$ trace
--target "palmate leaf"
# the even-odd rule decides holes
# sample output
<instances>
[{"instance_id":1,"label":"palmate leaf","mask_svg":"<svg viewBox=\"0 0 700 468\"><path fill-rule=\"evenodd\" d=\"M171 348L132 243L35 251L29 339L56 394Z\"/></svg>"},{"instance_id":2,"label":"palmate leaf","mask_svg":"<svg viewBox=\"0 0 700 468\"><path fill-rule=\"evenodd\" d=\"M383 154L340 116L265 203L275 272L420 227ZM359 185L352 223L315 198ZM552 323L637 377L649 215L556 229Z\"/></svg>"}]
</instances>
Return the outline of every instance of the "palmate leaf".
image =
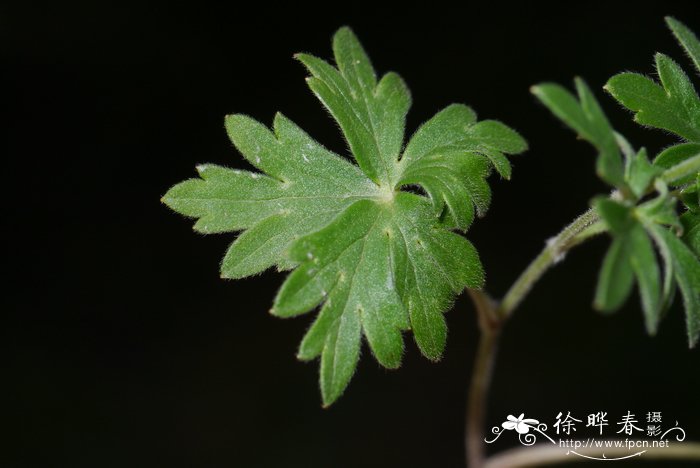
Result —
<instances>
[{"instance_id":1,"label":"palmate leaf","mask_svg":"<svg viewBox=\"0 0 700 468\"><path fill-rule=\"evenodd\" d=\"M275 298L272 313L283 318L307 313L320 305L320 312L303 339L297 356L302 360L321 358L320 384L324 405L329 405L341 395L355 371L363 335L377 361L387 368L399 367L403 351L403 331L411 329L423 355L437 361L444 350L447 330L443 314L463 288L481 288L484 281L482 266L472 244L451 229L467 230L475 214L483 214L489 206L490 190L485 180L493 167L506 179L512 170L505 155L523 152L527 145L517 133L497 121L477 121L474 111L463 105L450 105L418 129L403 151L405 117L411 102L409 90L398 75L390 72L378 79L367 55L350 29L341 27L332 40L336 66L305 53L295 56L309 69L308 85L339 124L356 164L325 149L284 116L277 114L271 130L247 116L234 115L226 117L226 130L237 149L260 172L229 169L213 165L198 166L199 176L174 186L162 199L169 207L186 216L198 218L194 229L203 233L242 231L229 249L220 267L223 278L243 278L274 266L281 270L292 270ZM400 189L416 185L425 191L425 196Z\"/></svg>"},{"instance_id":2,"label":"palmate leaf","mask_svg":"<svg viewBox=\"0 0 700 468\"><path fill-rule=\"evenodd\" d=\"M623 105L629 109L635 112L634 120L640 124L666 130L676 134L688 141L700 141L700 100L693 86L688 77L677 63L667 56L659 53L655 56L657 70L660 80L660 84L645 76L635 73L621 73L611 78L604 88Z\"/></svg>"},{"instance_id":3,"label":"palmate leaf","mask_svg":"<svg viewBox=\"0 0 700 468\"><path fill-rule=\"evenodd\" d=\"M700 142L700 99L691 81L679 65L668 56L658 53L655 57L656 68L659 78L659 83L648 77L635 73L621 73L612 77L605 86L606 90L624 106L635 113L634 120L641 124L669 131L691 142ZM696 67L700 72L700 43L694 34L684 25L670 16L666 21L676 37L688 54Z\"/></svg>"}]
</instances>

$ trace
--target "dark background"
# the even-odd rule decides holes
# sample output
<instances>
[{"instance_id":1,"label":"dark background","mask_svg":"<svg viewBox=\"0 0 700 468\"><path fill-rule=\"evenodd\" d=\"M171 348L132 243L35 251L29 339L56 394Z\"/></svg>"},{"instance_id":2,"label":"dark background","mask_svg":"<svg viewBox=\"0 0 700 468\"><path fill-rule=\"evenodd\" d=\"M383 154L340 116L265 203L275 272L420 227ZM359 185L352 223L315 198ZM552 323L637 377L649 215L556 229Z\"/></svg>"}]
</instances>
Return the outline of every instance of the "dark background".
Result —
<instances>
[{"instance_id":1,"label":"dark background","mask_svg":"<svg viewBox=\"0 0 700 468\"><path fill-rule=\"evenodd\" d=\"M589 80L618 129L654 152L671 141L669 136L635 127L628 115L600 90L608 76L625 69L652 73L652 54L659 50L684 60L662 20L671 13L700 31L700 18L692 8L670 3L655 7L603 4L513 7L494 3L488 10L470 1L461 10L435 3L397 9L339 4L286 10L264 2L251 6L228 1L222 6L105 2L35 8L19 2L0 6L0 69L5 120L2 137L5 287L3 312L0 467L462 467L464 400L476 339L475 315L465 296L447 316L451 333L443 362L434 365L421 358L409 335L403 369L386 372L366 352L347 393L331 409L321 410L316 363L297 362L295 350L312 316L282 321L266 313L283 276L273 272L237 282L220 281L216 267L233 235L199 236L190 231L191 222L169 211L158 200L170 185L195 175L194 166L205 161L245 168L223 131L223 115L241 111L269 124L279 109L329 148L346 154L340 134L304 84L305 71L291 56L305 50L329 59L331 33L344 23L353 26L380 72L396 70L407 80L415 99L408 121L409 131L450 102L467 102L485 118L499 118L522 132L532 149L516 159L512 182L492 181L495 196L489 216L475 224L468 235L479 249L488 274L488 290L499 296L550 236L585 209L592 195L609 190L593 176L594 154L529 95L528 86L546 79L568 84L576 74ZM597 270L608 241L602 237L574 252L543 279L507 326L494 380L488 426L521 412L551 424L560 410L584 419L587 412L608 411L612 425L626 412L663 411L667 427L677 420L691 439L700 440L700 350L688 351L681 306L674 306L656 338L646 337L637 298L614 317L600 317L590 307ZM517 443L509 435L498 449Z\"/></svg>"}]
</instances>

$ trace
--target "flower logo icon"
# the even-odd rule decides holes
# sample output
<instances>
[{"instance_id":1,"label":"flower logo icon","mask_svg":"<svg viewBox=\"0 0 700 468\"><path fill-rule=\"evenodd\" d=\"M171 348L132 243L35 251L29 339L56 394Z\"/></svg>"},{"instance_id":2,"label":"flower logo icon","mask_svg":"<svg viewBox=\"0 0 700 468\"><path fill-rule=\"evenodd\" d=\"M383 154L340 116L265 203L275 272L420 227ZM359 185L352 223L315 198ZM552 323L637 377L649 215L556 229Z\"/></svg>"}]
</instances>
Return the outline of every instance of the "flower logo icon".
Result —
<instances>
[{"instance_id":1,"label":"flower logo icon","mask_svg":"<svg viewBox=\"0 0 700 468\"><path fill-rule=\"evenodd\" d=\"M524 413L521 413L517 418L512 415L507 415L507 421L502 423L502 427L507 430L511 430L515 429L519 434L527 434L530 428L539 424L539 421L534 419L524 419Z\"/></svg>"}]
</instances>

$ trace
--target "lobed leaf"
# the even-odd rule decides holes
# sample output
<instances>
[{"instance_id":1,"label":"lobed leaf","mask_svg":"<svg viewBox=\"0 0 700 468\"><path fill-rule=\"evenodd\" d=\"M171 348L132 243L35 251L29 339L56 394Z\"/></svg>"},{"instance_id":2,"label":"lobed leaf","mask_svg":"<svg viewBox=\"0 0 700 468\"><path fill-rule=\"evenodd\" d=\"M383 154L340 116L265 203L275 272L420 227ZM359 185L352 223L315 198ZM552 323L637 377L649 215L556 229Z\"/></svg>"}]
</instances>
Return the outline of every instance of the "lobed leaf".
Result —
<instances>
[{"instance_id":1,"label":"lobed leaf","mask_svg":"<svg viewBox=\"0 0 700 468\"><path fill-rule=\"evenodd\" d=\"M234 115L226 117L226 127L231 139L241 153L256 167L266 171L268 175L257 172L228 169L213 165L197 166L201 179L191 179L175 186L163 197L163 201L172 209L186 216L199 218L194 229L203 233L213 233L246 230L230 247L222 264L222 276L226 278L239 278L261 272L272 266L288 270L293 264L285 256L286 251L294 240L324 226L356 200L376 196L378 192L375 185L368 180L357 167L322 147L284 116L277 114L274 124L274 133L261 124L246 116Z\"/></svg>"},{"instance_id":2,"label":"lobed leaf","mask_svg":"<svg viewBox=\"0 0 700 468\"><path fill-rule=\"evenodd\" d=\"M334 35L333 48L337 69L322 60L308 54L297 54L296 58L303 63L312 75L307 81L308 85L338 123L358 164L369 178L378 183L390 184L395 181L395 170L403 142L405 117L411 104L410 92L401 78L396 73L388 73L377 83L376 75L368 56L352 31L345 26Z\"/></svg>"},{"instance_id":3,"label":"lobed leaf","mask_svg":"<svg viewBox=\"0 0 700 468\"><path fill-rule=\"evenodd\" d=\"M606 90L624 106L635 113L634 120L640 124L670 131L689 141L700 141L700 100L691 82L681 68L668 56L661 54L656 54L656 66L661 85L646 76L634 73L621 73L611 78L605 86Z\"/></svg>"},{"instance_id":4,"label":"lobed leaf","mask_svg":"<svg viewBox=\"0 0 700 468\"><path fill-rule=\"evenodd\" d=\"M467 106L454 104L442 110L418 129L407 145L402 157L398 186L419 185L427 192L433 203L436 213L440 213L445 206L458 228L466 230L473 220L475 212L480 216L484 215L490 204L491 192L486 180L493 166L503 178L510 179L512 167L504 154L517 154L527 150L527 144L518 133L501 123L491 120L477 122L475 112ZM464 199L472 202L465 204Z\"/></svg>"},{"instance_id":5,"label":"lobed leaf","mask_svg":"<svg viewBox=\"0 0 700 468\"><path fill-rule=\"evenodd\" d=\"M686 313L686 321L688 333L689 345L692 347L696 345L700 336L700 287L700 259L672 232L657 225L648 225L649 231L657 245L662 256L673 265L673 270L677 283L682 294Z\"/></svg>"},{"instance_id":6,"label":"lobed leaf","mask_svg":"<svg viewBox=\"0 0 700 468\"><path fill-rule=\"evenodd\" d=\"M419 347L428 358L438 359L444 349L446 330L442 313L456 295L465 287L479 288L483 283L483 273L475 250L466 239L438 227L435 218L424 200L412 194L400 193L392 204L366 200L356 202L325 228L301 239L293 245L291 257L301 264L286 280L279 292L272 313L285 318L307 312L324 302L321 312L304 339L299 354L302 359L322 358L321 385L325 404L330 404L339 397L352 374L348 363L356 361L361 335L346 335L341 344L336 342L342 323L358 323L375 357L385 367L394 368L400 365L403 346L401 331L412 327Z\"/></svg>"},{"instance_id":7,"label":"lobed leaf","mask_svg":"<svg viewBox=\"0 0 700 468\"><path fill-rule=\"evenodd\" d=\"M685 50L691 60L694 64L698 72L700 72L700 42L694 33L689 28L679 21L671 17L666 17L666 22L669 27L678 41Z\"/></svg>"},{"instance_id":8,"label":"lobed leaf","mask_svg":"<svg viewBox=\"0 0 700 468\"><path fill-rule=\"evenodd\" d=\"M577 97L559 85L547 83L534 87L533 92L555 115L598 149L597 169L600 177L617 189L608 197L600 197L593 200L593 207L601 219L583 233L609 231L613 240L602 264L594 298L594 307L603 312L614 312L624 303L636 282L639 291L647 331L654 335L662 316L669 307L678 288L684 297L690 343L695 344L700 333L698 300L700 265L696 256L700 251L700 136L700 100L692 84L678 64L664 54L656 54L656 63L659 82L637 73L621 73L611 78L604 88L619 102L635 113L634 119L639 123L673 132L687 141L665 148L651 163L644 147L637 152L623 136L613 130L593 95L582 80L576 79ZM700 72L700 42L690 30L672 18L667 18L667 23ZM688 211L679 217L677 205L680 199ZM661 255L658 259L654 244Z\"/></svg>"},{"instance_id":9,"label":"lobed leaf","mask_svg":"<svg viewBox=\"0 0 700 468\"><path fill-rule=\"evenodd\" d=\"M532 92L552 113L576 132L578 136L592 144L599 153L597 160L597 172L601 178L616 187L624 186L624 171L622 159L614 131L590 89L582 79L576 77L575 82L578 98L562 86L552 83L544 83L533 87Z\"/></svg>"},{"instance_id":10,"label":"lobed leaf","mask_svg":"<svg viewBox=\"0 0 700 468\"><path fill-rule=\"evenodd\" d=\"M333 38L335 66L306 53L296 56L311 73L307 83L340 126L356 165L324 148L283 115L276 115L272 130L249 117L235 114L226 118L226 130L237 149L259 172L204 165L198 168L200 177L175 185L162 200L178 213L197 219L195 229L204 233L242 231L225 255L221 268L223 278L239 278L255 274L272 266L291 271L277 295L271 313L284 318L305 314L320 306L319 313L300 344L298 358L305 360L321 357L320 384L324 405L332 404L344 391L357 367L363 335L378 363L389 368L399 367L404 347L402 331L411 329L422 353L431 360L439 359L445 347L447 329L443 315L464 287L481 288L485 277L474 246L450 228L467 229L476 214L483 215L490 203L490 190L486 180L493 166L505 179L512 174L506 155L524 151L527 145L517 133L498 121L477 122L475 113L465 106L453 104L417 130L402 153L405 119L411 100L408 89L396 73L388 73L379 80L362 46L349 28L341 28ZM400 190L408 185L422 186L427 196Z\"/></svg>"}]
</instances>

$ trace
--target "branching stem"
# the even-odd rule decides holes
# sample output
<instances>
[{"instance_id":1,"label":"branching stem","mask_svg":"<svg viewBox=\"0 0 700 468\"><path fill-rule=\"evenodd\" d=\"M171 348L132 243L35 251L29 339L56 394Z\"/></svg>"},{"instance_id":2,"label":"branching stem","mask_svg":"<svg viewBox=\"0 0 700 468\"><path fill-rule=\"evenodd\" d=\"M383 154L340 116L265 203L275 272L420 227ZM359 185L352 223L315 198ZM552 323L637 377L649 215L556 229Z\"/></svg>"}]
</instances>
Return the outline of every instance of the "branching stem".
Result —
<instances>
[{"instance_id":1,"label":"branching stem","mask_svg":"<svg viewBox=\"0 0 700 468\"><path fill-rule=\"evenodd\" d=\"M487 459L484 448L484 429L488 394L498 348L500 330L544 273L561 260L570 249L607 230L596 211L591 208L578 217L555 237L549 240L544 248L516 280L500 302L495 301L487 294L481 291L468 290L477 311L480 333L480 337L472 373L468 396L466 426L466 460L470 468L492 468L528 466L533 464L542 465L566 461L582 461L586 458L566 456L567 452L555 447L529 447L511 450ZM678 446L645 452L648 458L676 459L680 458L700 460L700 444L688 443ZM700 162L700 156L688 159L686 166L666 171L662 176L664 180L675 180L686 175L689 170L696 170ZM618 450L605 449L607 457L614 456ZM614 192L611 197L618 198L620 193Z\"/></svg>"},{"instance_id":2,"label":"branching stem","mask_svg":"<svg viewBox=\"0 0 700 468\"><path fill-rule=\"evenodd\" d=\"M558 262L570 248L603 231L596 223L599 221L597 213L591 208L577 218L558 235L549 241L544 249L530 264L511 287L499 304L482 291L468 290L477 311L480 333L480 338L471 378L468 396L466 426L466 458L470 468L480 468L484 466L485 460L483 427L485 420L487 400L493 369L497 353L500 331L503 325L534 285L551 266Z\"/></svg>"},{"instance_id":3,"label":"branching stem","mask_svg":"<svg viewBox=\"0 0 700 468\"><path fill-rule=\"evenodd\" d=\"M549 448L519 449L495 456L488 460L485 455L483 430L485 419L488 393L498 348L499 337L501 328L525 298L532 288L551 267L563 259L568 250L607 230L595 209L591 208L579 216L556 236L550 239L540 253L527 267L508 290L500 302L496 302L487 294L481 291L469 290L470 297L476 308L480 331L480 337L472 373L467 402L466 433L465 447L467 464L471 468L519 467L534 463L541 464L563 460L562 451ZM668 183L676 181L695 173L700 169L700 153L667 170L661 175L661 179ZM657 457L670 458L688 458L700 460L700 444L686 444L682 447L653 452ZM623 197L619 190L611 193L611 198L619 199ZM671 196L678 197L680 193L672 192ZM566 461L577 461L568 457Z\"/></svg>"}]
</instances>

